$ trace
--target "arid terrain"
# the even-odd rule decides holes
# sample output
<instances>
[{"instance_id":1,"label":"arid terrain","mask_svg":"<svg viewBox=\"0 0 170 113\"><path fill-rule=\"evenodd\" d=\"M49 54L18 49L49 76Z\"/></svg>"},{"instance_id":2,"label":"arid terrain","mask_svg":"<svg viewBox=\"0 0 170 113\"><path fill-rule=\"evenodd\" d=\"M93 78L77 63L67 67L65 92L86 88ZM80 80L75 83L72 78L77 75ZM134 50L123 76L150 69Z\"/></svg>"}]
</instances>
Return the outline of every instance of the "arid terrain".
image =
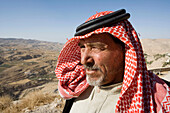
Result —
<instances>
[{"instance_id":1,"label":"arid terrain","mask_svg":"<svg viewBox=\"0 0 170 113\"><path fill-rule=\"evenodd\" d=\"M60 98L58 93L57 86L57 80L54 72L59 52L64 45L60 43L41 41L36 40L16 39L10 39L0 38L0 97L1 95L0 102L0 112L9 113L17 113L21 112L30 113L61 113L63 106L64 100ZM148 69L151 69L163 67L170 67L170 39L142 39L141 41L143 46L145 57L147 64ZM170 75L166 79L170 81L169 77ZM42 98L36 98L40 96ZM31 99L33 100L28 100Z\"/></svg>"},{"instance_id":2,"label":"arid terrain","mask_svg":"<svg viewBox=\"0 0 170 113\"><path fill-rule=\"evenodd\" d=\"M9 94L17 98L21 92L25 89L36 86L41 85L54 79L56 79L54 71L58 55L63 45L64 44L49 42L33 40L15 39L0 39L0 95Z\"/></svg>"},{"instance_id":3,"label":"arid terrain","mask_svg":"<svg viewBox=\"0 0 170 113\"><path fill-rule=\"evenodd\" d=\"M141 41L143 48L143 50L145 54L145 58L147 61L147 62L148 66L147 64L148 69L151 69L163 67L170 67L170 39L142 39Z\"/></svg>"}]
</instances>

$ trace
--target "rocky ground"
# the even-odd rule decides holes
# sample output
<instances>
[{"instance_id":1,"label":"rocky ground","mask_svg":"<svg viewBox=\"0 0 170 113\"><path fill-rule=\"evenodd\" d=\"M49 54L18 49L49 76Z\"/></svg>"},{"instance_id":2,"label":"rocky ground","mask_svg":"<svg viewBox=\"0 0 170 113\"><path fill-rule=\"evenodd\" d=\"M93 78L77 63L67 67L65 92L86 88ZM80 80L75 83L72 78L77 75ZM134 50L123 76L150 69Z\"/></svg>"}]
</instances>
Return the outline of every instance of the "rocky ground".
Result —
<instances>
[{"instance_id":1,"label":"rocky ground","mask_svg":"<svg viewBox=\"0 0 170 113\"><path fill-rule=\"evenodd\" d=\"M62 112L64 105L65 101L61 98L55 98L54 101L48 104L47 104L40 106L35 106L35 109L31 110L27 109L27 108L22 111L25 113L62 113ZM22 97L23 96L34 90L34 91L37 90L41 90L42 93L47 93L52 95L56 95L60 96L59 95L57 88L57 82L49 82L51 83L44 84L44 85L33 88L30 88L24 91L20 97L21 99Z\"/></svg>"}]
</instances>

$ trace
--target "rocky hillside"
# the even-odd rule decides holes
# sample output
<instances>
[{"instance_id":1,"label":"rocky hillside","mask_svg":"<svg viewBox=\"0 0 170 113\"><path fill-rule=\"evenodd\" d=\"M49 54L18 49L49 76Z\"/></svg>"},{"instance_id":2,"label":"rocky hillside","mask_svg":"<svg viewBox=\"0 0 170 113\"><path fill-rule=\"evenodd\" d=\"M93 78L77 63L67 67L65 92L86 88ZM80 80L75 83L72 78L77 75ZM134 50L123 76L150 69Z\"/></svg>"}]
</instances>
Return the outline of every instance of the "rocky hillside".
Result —
<instances>
[{"instance_id":1,"label":"rocky hillside","mask_svg":"<svg viewBox=\"0 0 170 113\"><path fill-rule=\"evenodd\" d=\"M55 76L54 71L56 64L58 55L63 45L64 44L58 43L50 42L34 40L16 39L9 38L7 39L0 38L0 95L8 94L13 95L15 98L19 95L21 91L25 89L43 84L50 81L55 80Z\"/></svg>"},{"instance_id":2,"label":"rocky hillside","mask_svg":"<svg viewBox=\"0 0 170 113\"><path fill-rule=\"evenodd\" d=\"M143 48L145 57L147 64L148 69L151 69L163 67L170 67L170 39L142 39L141 41Z\"/></svg>"}]
</instances>

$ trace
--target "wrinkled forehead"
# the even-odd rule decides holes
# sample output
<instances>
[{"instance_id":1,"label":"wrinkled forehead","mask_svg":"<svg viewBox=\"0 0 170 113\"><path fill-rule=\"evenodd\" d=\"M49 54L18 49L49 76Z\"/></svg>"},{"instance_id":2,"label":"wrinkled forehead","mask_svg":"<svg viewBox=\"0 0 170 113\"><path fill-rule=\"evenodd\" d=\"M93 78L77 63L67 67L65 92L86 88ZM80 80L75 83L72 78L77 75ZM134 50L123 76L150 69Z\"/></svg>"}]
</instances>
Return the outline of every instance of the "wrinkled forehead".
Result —
<instances>
[{"instance_id":1,"label":"wrinkled forehead","mask_svg":"<svg viewBox=\"0 0 170 113\"><path fill-rule=\"evenodd\" d=\"M125 50L123 49L124 47L124 43L122 42L118 39L112 36L111 34L107 33L100 33L102 34L97 34L91 35L91 37L83 39L80 39L78 45L79 46L81 47L79 48L89 47L102 48L104 47L108 49L109 50L120 49Z\"/></svg>"},{"instance_id":2,"label":"wrinkled forehead","mask_svg":"<svg viewBox=\"0 0 170 113\"><path fill-rule=\"evenodd\" d=\"M80 43L84 43L89 42L87 43L99 42L103 42L104 43L112 40L112 38L110 34L108 33L102 33L98 34L92 34L90 37L81 39L79 41Z\"/></svg>"},{"instance_id":3,"label":"wrinkled forehead","mask_svg":"<svg viewBox=\"0 0 170 113\"><path fill-rule=\"evenodd\" d=\"M106 45L112 44L116 44L123 45L124 47L124 43L120 40L109 33L102 33L98 34L92 34L90 37L86 38L79 39L79 43L78 44L79 46L83 44L92 43L97 43L95 44L99 43L108 44Z\"/></svg>"}]
</instances>

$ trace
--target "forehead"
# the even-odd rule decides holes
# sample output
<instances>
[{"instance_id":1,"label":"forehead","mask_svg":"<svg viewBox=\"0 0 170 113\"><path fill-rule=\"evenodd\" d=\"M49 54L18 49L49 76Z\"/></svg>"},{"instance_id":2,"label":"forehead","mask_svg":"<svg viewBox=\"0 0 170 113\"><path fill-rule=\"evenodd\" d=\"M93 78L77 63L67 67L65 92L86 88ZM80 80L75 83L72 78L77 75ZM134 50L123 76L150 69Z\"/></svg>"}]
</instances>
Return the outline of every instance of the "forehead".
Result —
<instances>
[{"instance_id":1,"label":"forehead","mask_svg":"<svg viewBox=\"0 0 170 113\"><path fill-rule=\"evenodd\" d=\"M107 44L112 43L114 42L111 36L107 33L104 33L100 34L94 34L92 35L88 38L84 39L80 39L80 44L87 43L103 43Z\"/></svg>"}]
</instances>

